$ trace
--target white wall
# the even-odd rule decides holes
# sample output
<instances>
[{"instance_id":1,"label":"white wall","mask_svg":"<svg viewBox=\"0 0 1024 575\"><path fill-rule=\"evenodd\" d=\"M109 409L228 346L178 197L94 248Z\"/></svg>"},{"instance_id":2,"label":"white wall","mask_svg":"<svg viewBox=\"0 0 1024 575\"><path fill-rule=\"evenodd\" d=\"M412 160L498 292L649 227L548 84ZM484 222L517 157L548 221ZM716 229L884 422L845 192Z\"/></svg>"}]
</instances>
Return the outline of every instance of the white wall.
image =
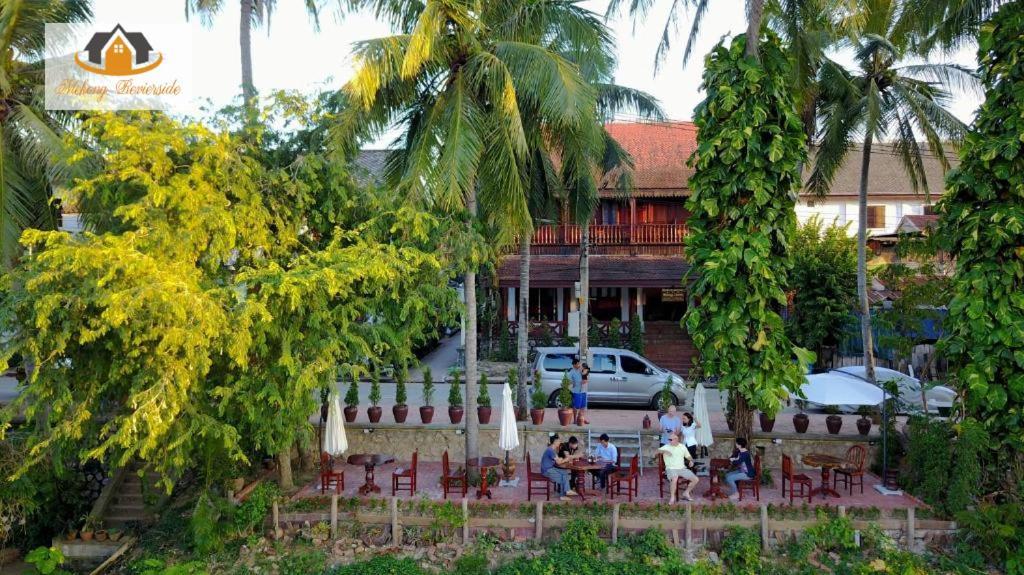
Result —
<instances>
[{"instance_id":1,"label":"white wall","mask_svg":"<svg viewBox=\"0 0 1024 575\"><path fill-rule=\"evenodd\" d=\"M801 224L805 223L815 215L827 225L834 222L840 225L849 224L848 232L851 236L856 235L858 223L858 203L826 198L810 200L801 199L795 208L798 220ZM921 200L885 200L869 199L868 206L874 206L881 205L885 206L884 228L868 228L869 235L889 234L894 233L902 217L906 215L920 215L924 213L925 199L922 195Z\"/></svg>"}]
</instances>

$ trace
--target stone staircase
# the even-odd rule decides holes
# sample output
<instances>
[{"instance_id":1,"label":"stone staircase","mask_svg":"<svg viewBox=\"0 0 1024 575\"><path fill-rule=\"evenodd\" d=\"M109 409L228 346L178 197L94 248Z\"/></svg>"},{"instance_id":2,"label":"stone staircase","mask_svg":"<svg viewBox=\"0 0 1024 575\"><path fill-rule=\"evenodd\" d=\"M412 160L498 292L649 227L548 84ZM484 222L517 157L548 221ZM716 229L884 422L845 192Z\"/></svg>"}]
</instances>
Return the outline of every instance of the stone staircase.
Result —
<instances>
[{"instance_id":1,"label":"stone staircase","mask_svg":"<svg viewBox=\"0 0 1024 575\"><path fill-rule=\"evenodd\" d=\"M683 331L678 322L656 322L650 321L645 323L644 339L645 347L645 356L661 367L672 371L684 377L688 376L697 356L697 352L689 336Z\"/></svg>"},{"instance_id":2,"label":"stone staircase","mask_svg":"<svg viewBox=\"0 0 1024 575\"><path fill-rule=\"evenodd\" d=\"M153 511L163 497L165 492L157 485L158 475L149 471L140 478L138 464L133 464L129 469L125 470L121 476L109 484L110 494L105 494L109 499L102 512L102 520L105 528L123 528L127 526L149 523L155 519Z\"/></svg>"}]
</instances>

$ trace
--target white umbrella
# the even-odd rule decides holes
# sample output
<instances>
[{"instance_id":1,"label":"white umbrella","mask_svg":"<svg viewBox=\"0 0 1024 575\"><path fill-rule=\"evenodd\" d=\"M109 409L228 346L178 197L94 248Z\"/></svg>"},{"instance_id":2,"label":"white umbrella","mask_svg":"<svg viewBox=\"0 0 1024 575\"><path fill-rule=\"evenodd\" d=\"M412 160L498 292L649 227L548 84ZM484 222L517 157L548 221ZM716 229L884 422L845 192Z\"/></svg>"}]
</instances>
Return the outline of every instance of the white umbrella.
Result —
<instances>
[{"instance_id":1,"label":"white umbrella","mask_svg":"<svg viewBox=\"0 0 1024 575\"><path fill-rule=\"evenodd\" d=\"M713 438L707 405L706 394L706 390L699 381L695 386L693 404L693 413L695 421L700 423L700 427L696 429L695 434L697 445L710 447L713 443Z\"/></svg>"},{"instance_id":2,"label":"white umbrella","mask_svg":"<svg viewBox=\"0 0 1024 575\"><path fill-rule=\"evenodd\" d=\"M834 371L825 373L814 374L806 376L806 383L800 388L808 402L823 405L875 406L883 402L883 390L852 375Z\"/></svg>"},{"instance_id":3,"label":"white umbrella","mask_svg":"<svg viewBox=\"0 0 1024 575\"><path fill-rule=\"evenodd\" d=\"M499 435L499 445L500 449L507 451L515 450L520 444L515 416L511 389L507 381L503 384L502 397L501 417Z\"/></svg>"},{"instance_id":4,"label":"white umbrella","mask_svg":"<svg viewBox=\"0 0 1024 575\"><path fill-rule=\"evenodd\" d=\"M323 450L332 456L337 456L343 454L348 448L348 443L344 425L343 415L340 398L337 393L333 393L330 405L323 442Z\"/></svg>"}]
</instances>

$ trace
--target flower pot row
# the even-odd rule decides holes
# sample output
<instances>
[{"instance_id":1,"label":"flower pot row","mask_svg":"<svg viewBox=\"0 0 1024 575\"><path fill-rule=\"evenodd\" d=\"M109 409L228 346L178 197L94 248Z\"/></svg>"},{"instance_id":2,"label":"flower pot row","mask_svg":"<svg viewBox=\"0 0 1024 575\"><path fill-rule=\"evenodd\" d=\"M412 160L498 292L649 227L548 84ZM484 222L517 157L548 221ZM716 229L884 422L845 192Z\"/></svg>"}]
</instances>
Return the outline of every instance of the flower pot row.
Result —
<instances>
[{"instance_id":1,"label":"flower pot row","mask_svg":"<svg viewBox=\"0 0 1024 575\"><path fill-rule=\"evenodd\" d=\"M410 408L405 405L395 405L392 409L395 423L405 423ZM449 419L452 424L461 423L464 415L464 408L460 406L449 406L448 411ZM434 406L420 406L419 411L421 423L426 424L432 423L435 410ZM573 409L563 408L558 410L559 425L566 426L572 424L573 414ZM529 413L530 419L534 425L541 425L544 420L545 408L530 408ZM494 410L490 407L477 407L478 420L482 424L489 424ZM379 406L372 406L367 409L368 420L372 423L378 423L381 419L383 412L383 408ZM359 410L358 406L347 406L342 409L346 423L352 423L356 420ZM516 420L525 421L526 412L516 407ZM326 421L327 417L324 413L321 420Z\"/></svg>"},{"instance_id":2,"label":"flower pot row","mask_svg":"<svg viewBox=\"0 0 1024 575\"><path fill-rule=\"evenodd\" d=\"M802 412L793 415L793 423L796 433L806 433L809 426L810 420L808 415ZM839 434L844 420L839 415L831 414L826 417L826 427L829 434ZM862 415L856 422L856 426L859 434L863 436L867 436L872 426L872 420ZM762 432L769 433L773 430L775 422L775 418L769 418L765 413L759 413L759 423ZM732 420L727 418L727 422L729 430L735 430L735 426Z\"/></svg>"}]
</instances>

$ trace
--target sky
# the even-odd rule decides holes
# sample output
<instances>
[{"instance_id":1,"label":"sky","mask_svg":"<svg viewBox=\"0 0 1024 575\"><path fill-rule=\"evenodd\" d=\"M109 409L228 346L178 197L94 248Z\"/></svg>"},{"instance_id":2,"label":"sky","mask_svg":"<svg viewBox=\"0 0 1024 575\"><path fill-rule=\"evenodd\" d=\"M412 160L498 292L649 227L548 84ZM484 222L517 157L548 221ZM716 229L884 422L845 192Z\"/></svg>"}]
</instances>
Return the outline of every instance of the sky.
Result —
<instances>
[{"instance_id":1,"label":"sky","mask_svg":"<svg viewBox=\"0 0 1024 575\"><path fill-rule=\"evenodd\" d=\"M351 47L353 42L388 35L389 28L369 14L349 14L342 18L337 13L335 0L325 0L319 32L315 31L311 18L306 14L303 0L277 0L277 6L268 26L254 30L252 35L254 78L257 89L262 93L280 89L310 92L341 87L353 74ZM673 52L655 76L653 61L655 52L671 1L659 0L645 22L634 23L626 15L609 20L608 24L617 39L618 57L617 83L648 92L659 99L669 119L690 120L695 107L703 97L701 90L702 57L724 36L745 32L744 0L715 0L704 20L700 39L687 66L682 67L682 51L691 21L689 13L682 15ZM239 17L237 0L225 0L225 9L206 27L194 16L189 24L192 34L194 62L194 81L202 93L208 96L214 108L229 103L240 91ZM101 29L110 29L119 21L130 30L133 22L185 23L185 0L94 0L94 23ZM976 95L958 95L951 109L962 120L969 123L981 99ZM974 48L966 48L945 60L975 68ZM603 15L608 0L589 0L582 4ZM848 64L849 55L839 54L837 60ZM388 141L382 140L368 147L385 147Z\"/></svg>"}]
</instances>

